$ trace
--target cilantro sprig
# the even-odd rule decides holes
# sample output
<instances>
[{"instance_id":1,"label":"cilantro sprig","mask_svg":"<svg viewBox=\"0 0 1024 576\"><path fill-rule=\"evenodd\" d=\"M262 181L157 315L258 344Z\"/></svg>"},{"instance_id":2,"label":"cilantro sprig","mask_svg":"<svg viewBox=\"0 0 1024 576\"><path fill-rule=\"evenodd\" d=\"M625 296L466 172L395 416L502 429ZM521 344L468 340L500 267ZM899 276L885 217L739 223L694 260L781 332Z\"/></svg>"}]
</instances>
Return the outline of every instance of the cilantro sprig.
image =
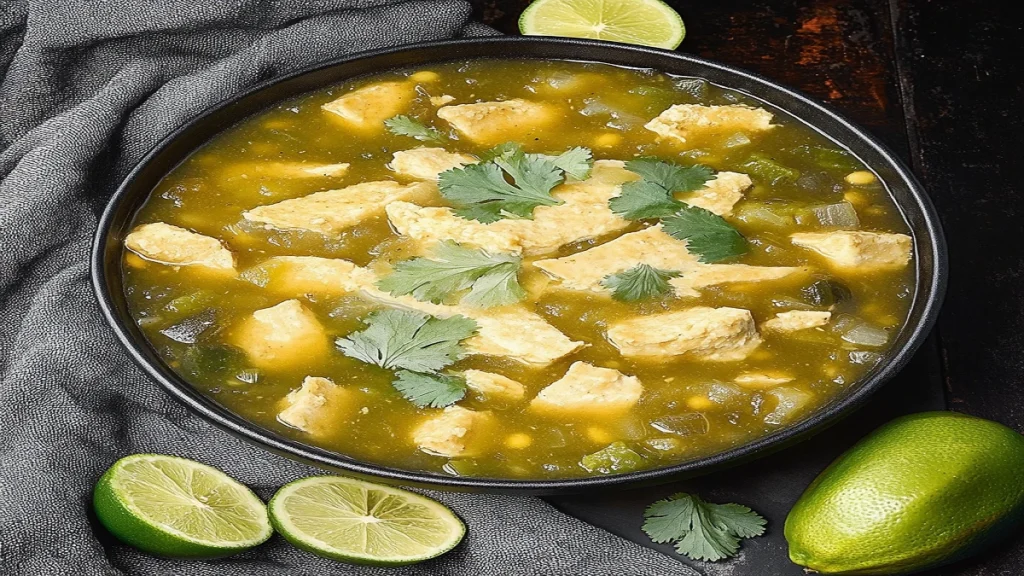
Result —
<instances>
[{"instance_id":1,"label":"cilantro sprig","mask_svg":"<svg viewBox=\"0 0 1024 576\"><path fill-rule=\"evenodd\" d=\"M488 223L505 218L531 219L535 207L559 205L563 202L551 196L551 190L564 181L566 173L575 176L589 174L591 162L589 149L576 148L556 157L525 153L518 144L509 142L501 145L484 154L480 163L448 170L440 174L438 182L441 194L456 206L456 212L462 217Z\"/></svg>"},{"instance_id":2,"label":"cilantro sprig","mask_svg":"<svg viewBox=\"0 0 1024 576\"><path fill-rule=\"evenodd\" d=\"M384 121L386 127L392 134L411 137L420 141L441 143L445 141L445 137L438 130L427 126L415 119L405 115L398 115Z\"/></svg>"},{"instance_id":3,"label":"cilantro sprig","mask_svg":"<svg viewBox=\"0 0 1024 576\"><path fill-rule=\"evenodd\" d=\"M517 280L522 259L512 254L494 254L478 249L465 248L452 241L442 241L435 248L431 258L415 258L398 263L392 273L378 281L378 287L396 296L411 295L418 300L439 303L457 296L463 304L480 307L491 307L515 303L525 298L526 293Z\"/></svg>"},{"instance_id":4,"label":"cilantro sprig","mask_svg":"<svg viewBox=\"0 0 1024 576\"><path fill-rule=\"evenodd\" d=\"M656 543L674 542L676 551L694 560L716 561L733 556L738 552L740 540L762 535L765 531L766 519L744 506L736 504L717 504L706 502L697 496L684 493L677 493L666 499L658 501L648 506L644 513L645 521L641 529Z\"/></svg>"},{"instance_id":5,"label":"cilantro sprig","mask_svg":"<svg viewBox=\"0 0 1024 576\"><path fill-rule=\"evenodd\" d=\"M466 384L462 379L439 372L465 356L465 350L460 343L475 333L477 326L473 320L460 316L441 319L417 312L404 310L381 310L367 316L365 329L336 340L336 347L347 356L385 369L396 370L393 386L409 401L420 407L443 407L458 401L466 394Z\"/></svg>"},{"instance_id":6,"label":"cilantro sprig","mask_svg":"<svg viewBox=\"0 0 1024 576\"><path fill-rule=\"evenodd\" d=\"M673 289L669 283L670 279L681 276L680 272L672 270L664 270L642 263L621 273L606 275L599 284L612 291L612 295L614 299L630 302L656 298L671 293Z\"/></svg>"},{"instance_id":7,"label":"cilantro sprig","mask_svg":"<svg viewBox=\"0 0 1024 576\"><path fill-rule=\"evenodd\" d=\"M699 190L715 175L709 167L699 165L685 167L651 158L641 158L626 162L627 169L641 176L641 180L624 184L619 195L610 199L609 205L613 212L629 220L642 220L657 219L662 222L665 232L678 239L686 240L688 249L696 255L701 262L712 263L744 254L748 249L746 239L734 227L721 217L705 209L689 205L676 199L675 194Z\"/></svg>"}]
</instances>

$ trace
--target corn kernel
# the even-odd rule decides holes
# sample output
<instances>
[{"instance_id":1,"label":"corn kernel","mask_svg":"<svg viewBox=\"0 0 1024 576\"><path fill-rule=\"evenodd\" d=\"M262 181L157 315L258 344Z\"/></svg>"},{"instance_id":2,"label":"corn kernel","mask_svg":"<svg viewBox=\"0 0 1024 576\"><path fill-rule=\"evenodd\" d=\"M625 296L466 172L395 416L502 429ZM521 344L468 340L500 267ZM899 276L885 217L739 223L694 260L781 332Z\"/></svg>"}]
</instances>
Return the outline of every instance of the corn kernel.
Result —
<instances>
[{"instance_id":1,"label":"corn kernel","mask_svg":"<svg viewBox=\"0 0 1024 576\"><path fill-rule=\"evenodd\" d=\"M508 436L505 441L505 445L509 448L516 449L523 449L529 447L532 443L532 438L528 435L524 433L513 433Z\"/></svg>"},{"instance_id":2,"label":"corn kernel","mask_svg":"<svg viewBox=\"0 0 1024 576\"><path fill-rule=\"evenodd\" d=\"M596 443L603 444L607 444L613 441L613 437L609 432L602 428L592 426L592 427L587 428L586 432L589 439Z\"/></svg>"},{"instance_id":3,"label":"corn kernel","mask_svg":"<svg viewBox=\"0 0 1024 576\"><path fill-rule=\"evenodd\" d=\"M125 255L125 262L128 267L138 269L142 269L146 267L147 263L144 259L133 253L130 252Z\"/></svg>"},{"instance_id":4,"label":"corn kernel","mask_svg":"<svg viewBox=\"0 0 1024 576\"><path fill-rule=\"evenodd\" d=\"M874 174L868 171L856 171L849 174L845 177L846 182L852 185L861 186L872 184L877 180Z\"/></svg>"},{"instance_id":5,"label":"corn kernel","mask_svg":"<svg viewBox=\"0 0 1024 576\"><path fill-rule=\"evenodd\" d=\"M420 71L410 75L410 79L417 82L432 82L436 81L440 79L440 75L435 72L431 71Z\"/></svg>"},{"instance_id":6,"label":"corn kernel","mask_svg":"<svg viewBox=\"0 0 1024 576\"><path fill-rule=\"evenodd\" d=\"M711 408L714 404L709 398L702 396L692 396L685 401L688 408L695 410L705 410Z\"/></svg>"},{"instance_id":7,"label":"corn kernel","mask_svg":"<svg viewBox=\"0 0 1024 576\"><path fill-rule=\"evenodd\" d=\"M455 97L446 94L439 96L431 96L430 99L431 104L436 107L440 107L446 105L455 100Z\"/></svg>"},{"instance_id":8,"label":"corn kernel","mask_svg":"<svg viewBox=\"0 0 1024 576\"><path fill-rule=\"evenodd\" d=\"M860 192L854 190L850 190L845 192L843 197L846 201L855 206L864 206L869 202L866 196Z\"/></svg>"},{"instance_id":9,"label":"corn kernel","mask_svg":"<svg viewBox=\"0 0 1024 576\"><path fill-rule=\"evenodd\" d=\"M603 148L614 147L622 142L622 136L614 133L604 133L596 137L594 141L594 146Z\"/></svg>"}]
</instances>

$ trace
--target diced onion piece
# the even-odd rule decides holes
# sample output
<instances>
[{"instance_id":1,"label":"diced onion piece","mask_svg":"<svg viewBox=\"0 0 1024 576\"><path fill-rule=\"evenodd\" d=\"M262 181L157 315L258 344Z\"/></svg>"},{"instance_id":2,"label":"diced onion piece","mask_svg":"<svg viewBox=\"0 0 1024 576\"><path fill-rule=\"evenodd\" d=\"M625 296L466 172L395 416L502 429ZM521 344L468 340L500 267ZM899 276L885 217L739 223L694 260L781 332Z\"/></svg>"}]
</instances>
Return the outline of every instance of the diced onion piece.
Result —
<instances>
[{"instance_id":1,"label":"diced onion piece","mask_svg":"<svg viewBox=\"0 0 1024 576\"><path fill-rule=\"evenodd\" d=\"M889 335L885 330L865 323L862 323L855 326L841 335L843 340L852 344L860 346L879 347L883 346L887 343Z\"/></svg>"},{"instance_id":2,"label":"diced onion piece","mask_svg":"<svg viewBox=\"0 0 1024 576\"><path fill-rule=\"evenodd\" d=\"M663 416L650 422L650 426L662 432L674 434L681 436L699 435L706 434L709 429L709 423L707 419L703 414L694 412L684 414Z\"/></svg>"},{"instance_id":3,"label":"diced onion piece","mask_svg":"<svg viewBox=\"0 0 1024 576\"><path fill-rule=\"evenodd\" d=\"M766 392L766 394L775 398L777 402L773 410L764 416L764 422L770 424L777 425L782 424L793 418L808 405L813 398L813 394L805 390L789 387L777 387Z\"/></svg>"},{"instance_id":4,"label":"diced onion piece","mask_svg":"<svg viewBox=\"0 0 1024 576\"><path fill-rule=\"evenodd\" d=\"M732 148L747 145L751 143L751 140L745 133L739 132L732 135L724 141L724 146L727 148Z\"/></svg>"},{"instance_id":5,"label":"diced onion piece","mask_svg":"<svg viewBox=\"0 0 1024 576\"><path fill-rule=\"evenodd\" d=\"M860 224L859 218L855 209L851 203L843 201L838 203L825 205L814 206L811 209L819 224L824 227L837 228L858 228Z\"/></svg>"},{"instance_id":6,"label":"diced onion piece","mask_svg":"<svg viewBox=\"0 0 1024 576\"><path fill-rule=\"evenodd\" d=\"M753 226L759 226L775 228L784 228L793 225L793 219L791 215L777 213L764 204L748 204L743 206L737 211L736 218Z\"/></svg>"}]
</instances>

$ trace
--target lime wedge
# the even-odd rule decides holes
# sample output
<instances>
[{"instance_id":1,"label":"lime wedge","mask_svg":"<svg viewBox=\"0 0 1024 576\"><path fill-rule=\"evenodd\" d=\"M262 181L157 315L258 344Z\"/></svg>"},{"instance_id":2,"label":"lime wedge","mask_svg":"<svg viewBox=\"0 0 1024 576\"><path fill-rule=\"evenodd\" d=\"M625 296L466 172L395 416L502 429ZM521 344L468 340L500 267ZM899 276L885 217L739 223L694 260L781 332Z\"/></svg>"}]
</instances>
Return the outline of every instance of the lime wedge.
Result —
<instances>
[{"instance_id":1,"label":"lime wedge","mask_svg":"<svg viewBox=\"0 0 1024 576\"><path fill-rule=\"evenodd\" d=\"M277 492L269 503L271 521L278 532L295 546L322 556L351 563L384 566L411 564L439 556L455 547L465 535L465 525L450 510L435 501L407 491L342 477L321 476L302 479L286 485Z\"/></svg>"},{"instance_id":2,"label":"lime wedge","mask_svg":"<svg viewBox=\"0 0 1024 576\"><path fill-rule=\"evenodd\" d=\"M520 31L526 35L559 36L596 39L668 49L676 49L685 37L685 26L679 14L661 0L535 0L523 13L519 22Z\"/></svg>"},{"instance_id":3,"label":"lime wedge","mask_svg":"<svg viewBox=\"0 0 1024 576\"><path fill-rule=\"evenodd\" d=\"M252 491L215 468L189 460L171 456L151 454L137 454L120 459L103 474L95 488L93 496L94 508L101 523L118 539L143 551L162 556L206 558L225 556L259 545L273 535L265 505Z\"/></svg>"}]
</instances>

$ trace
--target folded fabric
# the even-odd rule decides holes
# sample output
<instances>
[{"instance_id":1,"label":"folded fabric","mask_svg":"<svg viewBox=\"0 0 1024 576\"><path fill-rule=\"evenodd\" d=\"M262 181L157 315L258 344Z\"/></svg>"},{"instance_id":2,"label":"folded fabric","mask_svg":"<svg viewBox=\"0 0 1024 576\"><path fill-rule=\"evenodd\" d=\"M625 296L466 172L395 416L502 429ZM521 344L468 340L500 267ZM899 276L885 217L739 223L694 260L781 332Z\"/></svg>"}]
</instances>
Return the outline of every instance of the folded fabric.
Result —
<instances>
[{"instance_id":1,"label":"folded fabric","mask_svg":"<svg viewBox=\"0 0 1024 576\"><path fill-rule=\"evenodd\" d=\"M354 52L414 42L494 33L469 21L470 7L461 0L296 0L211 2L140 0L8 0L0 5L0 201L0 432L0 573L7 575L95 574L286 575L312 574L622 576L696 574L679 563L558 512L538 498L431 493L457 511L471 528L465 543L449 555L418 566L389 570L332 563L292 548L278 537L256 550L225 560L202 562L149 558L111 540L91 514L91 488L102 472L119 457L140 451L176 454L217 466L268 498L279 485L317 471L243 443L186 411L129 362L96 309L88 279L88 249L99 211L127 170L163 136L203 109L262 80Z\"/></svg>"}]
</instances>

